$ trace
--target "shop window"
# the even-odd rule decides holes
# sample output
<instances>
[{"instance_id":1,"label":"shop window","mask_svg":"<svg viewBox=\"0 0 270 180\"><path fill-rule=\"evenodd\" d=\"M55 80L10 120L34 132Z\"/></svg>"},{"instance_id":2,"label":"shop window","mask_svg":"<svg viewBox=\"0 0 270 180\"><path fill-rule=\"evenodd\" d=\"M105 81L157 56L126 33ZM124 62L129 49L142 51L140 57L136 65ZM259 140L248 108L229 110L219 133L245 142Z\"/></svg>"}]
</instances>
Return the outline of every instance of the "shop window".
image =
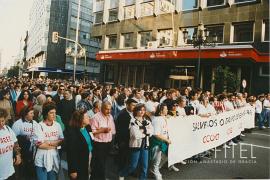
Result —
<instances>
[{"instance_id":1,"label":"shop window","mask_svg":"<svg viewBox=\"0 0 270 180\"><path fill-rule=\"evenodd\" d=\"M259 70L259 74L260 76L264 76L269 77L270 75L270 71L269 66L265 65L266 66L261 66Z\"/></svg>"},{"instance_id":2,"label":"shop window","mask_svg":"<svg viewBox=\"0 0 270 180\"><path fill-rule=\"evenodd\" d=\"M225 0L207 0L207 7L220 6L225 4Z\"/></svg>"},{"instance_id":3,"label":"shop window","mask_svg":"<svg viewBox=\"0 0 270 180\"><path fill-rule=\"evenodd\" d=\"M197 9L198 7L198 0L182 0L182 10L188 10Z\"/></svg>"},{"instance_id":4,"label":"shop window","mask_svg":"<svg viewBox=\"0 0 270 180\"><path fill-rule=\"evenodd\" d=\"M233 36L234 34L233 38L233 42L252 42L253 40L253 33L254 23L252 22L247 22L243 23L238 23L233 25L233 29L234 31Z\"/></svg>"}]
</instances>

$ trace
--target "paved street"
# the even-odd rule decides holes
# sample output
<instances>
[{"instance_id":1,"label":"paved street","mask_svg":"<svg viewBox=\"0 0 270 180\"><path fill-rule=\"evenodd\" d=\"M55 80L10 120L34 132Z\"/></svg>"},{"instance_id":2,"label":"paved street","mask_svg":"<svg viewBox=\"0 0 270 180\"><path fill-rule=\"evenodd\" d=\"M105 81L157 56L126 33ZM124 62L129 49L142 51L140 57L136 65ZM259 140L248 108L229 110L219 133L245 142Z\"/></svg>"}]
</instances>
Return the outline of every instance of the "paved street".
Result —
<instances>
[{"instance_id":1,"label":"paved street","mask_svg":"<svg viewBox=\"0 0 270 180\"><path fill-rule=\"evenodd\" d=\"M245 133L244 141L243 141L241 146L242 152L242 158L240 158L240 145L235 146L234 153L234 158L232 158L232 148L227 150L227 158L224 158L225 151L223 148L219 148L220 152L217 152L216 159L213 152L210 160L205 158L200 162L188 161L188 164L184 165L177 164L176 166L181 170L178 172L172 172L167 170L164 166L161 171L164 179L227 179L241 178L248 179L256 178L257 179L269 179L270 177L269 169L270 159L270 129L266 129L262 130L255 129L250 133ZM112 161L108 165L110 171L108 174L108 179L117 179L116 172L116 167ZM126 179L134 180L133 176ZM251 149L251 145L252 143L252 151ZM247 157L246 159L243 157Z\"/></svg>"}]
</instances>

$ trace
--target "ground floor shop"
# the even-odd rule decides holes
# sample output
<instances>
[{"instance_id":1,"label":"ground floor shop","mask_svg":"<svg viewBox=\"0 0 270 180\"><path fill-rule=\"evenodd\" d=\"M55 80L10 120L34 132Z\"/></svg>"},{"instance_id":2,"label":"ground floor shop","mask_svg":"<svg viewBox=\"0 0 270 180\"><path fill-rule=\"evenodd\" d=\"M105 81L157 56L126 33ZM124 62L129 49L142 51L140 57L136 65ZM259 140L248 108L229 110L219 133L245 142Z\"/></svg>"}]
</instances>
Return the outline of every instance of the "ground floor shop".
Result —
<instances>
[{"instance_id":1,"label":"ground floor shop","mask_svg":"<svg viewBox=\"0 0 270 180\"><path fill-rule=\"evenodd\" d=\"M216 83L214 83L216 68L221 65L229 67L239 81L240 82L245 79L247 83L246 89L243 89L239 83L238 91L247 91L251 93L260 93L269 91L269 54L261 54L251 47L249 46L240 46L237 48L228 47L207 49L203 49L200 53L200 73L199 77L197 72L199 54L197 50L193 48L187 49L178 49L146 50L115 51L111 52L101 52L97 55L97 59L103 61L103 70L104 72L103 81L108 82L113 82L116 84L121 84L127 86L132 86L139 87L144 84L148 84L159 87L168 88L180 88L186 86L195 87L195 81L199 78L201 88L215 92L220 89Z\"/></svg>"}]
</instances>

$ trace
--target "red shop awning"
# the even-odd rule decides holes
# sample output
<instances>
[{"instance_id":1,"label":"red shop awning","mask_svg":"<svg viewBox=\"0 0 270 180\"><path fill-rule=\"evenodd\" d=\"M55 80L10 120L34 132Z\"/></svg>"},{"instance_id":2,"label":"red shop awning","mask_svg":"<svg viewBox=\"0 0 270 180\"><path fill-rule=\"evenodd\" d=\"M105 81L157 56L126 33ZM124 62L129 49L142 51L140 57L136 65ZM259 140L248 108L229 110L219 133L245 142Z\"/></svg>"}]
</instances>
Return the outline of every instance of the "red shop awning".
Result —
<instances>
[{"instance_id":1,"label":"red shop awning","mask_svg":"<svg viewBox=\"0 0 270 180\"><path fill-rule=\"evenodd\" d=\"M182 47L178 48L168 48L146 49L134 49L124 50L104 51L100 51L96 56L97 60L109 61L134 60L138 61L139 60L145 61L154 60L170 60L193 59L198 59L198 48ZM201 48L201 58L204 59L250 59L256 62L270 62L270 53L260 53L254 48L250 45L235 45L233 46L219 46L208 48Z\"/></svg>"}]
</instances>

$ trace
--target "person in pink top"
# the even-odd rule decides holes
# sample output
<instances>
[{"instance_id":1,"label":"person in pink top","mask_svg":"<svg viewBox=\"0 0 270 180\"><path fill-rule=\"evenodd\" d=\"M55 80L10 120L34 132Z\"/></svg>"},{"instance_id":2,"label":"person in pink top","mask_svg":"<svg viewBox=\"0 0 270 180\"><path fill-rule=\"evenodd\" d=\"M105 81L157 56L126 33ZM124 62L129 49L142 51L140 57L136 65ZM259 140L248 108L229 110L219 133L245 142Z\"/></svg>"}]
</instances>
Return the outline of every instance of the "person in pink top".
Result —
<instances>
[{"instance_id":1,"label":"person in pink top","mask_svg":"<svg viewBox=\"0 0 270 180\"><path fill-rule=\"evenodd\" d=\"M91 126L93 133L94 137L93 150L93 160L92 158L93 163L91 163L92 167L92 169L91 180L95 180L96 179L101 180L105 180L106 165L107 157L110 151L112 138L115 133L116 133L115 128L115 126L113 118L111 114L111 106L110 102L106 101L102 103L101 112L96 113L91 120Z\"/></svg>"}]
</instances>

